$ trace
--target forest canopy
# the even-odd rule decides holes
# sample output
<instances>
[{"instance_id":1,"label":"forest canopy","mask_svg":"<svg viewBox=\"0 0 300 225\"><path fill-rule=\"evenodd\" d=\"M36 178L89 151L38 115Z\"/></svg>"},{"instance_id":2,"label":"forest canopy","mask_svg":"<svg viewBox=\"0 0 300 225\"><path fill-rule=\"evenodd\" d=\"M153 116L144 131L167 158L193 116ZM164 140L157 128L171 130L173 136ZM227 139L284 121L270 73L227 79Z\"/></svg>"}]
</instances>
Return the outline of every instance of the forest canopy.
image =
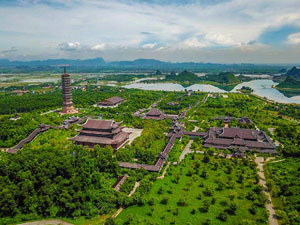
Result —
<instances>
[{"instance_id":1,"label":"forest canopy","mask_svg":"<svg viewBox=\"0 0 300 225\"><path fill-rule=\"evenodd\" d=\"M124 204L127 198L125 194L113 190L112 186L118 176L119 168L115 157L111 148L103 148L95 147L94 151L89 151L83 147L73 146L72 148L63 151L54 147L45 147L41 149L24 149L16 154L9 154L1 153L0 158L0 184L1 188L0 195L0 224L11 224L11 218L17 218L17 220L22 220L27 218L50 217L68 217L73 218L84 216L88 218L99 214L106 213L110 210Z\"/></svg>"}]
</instances>

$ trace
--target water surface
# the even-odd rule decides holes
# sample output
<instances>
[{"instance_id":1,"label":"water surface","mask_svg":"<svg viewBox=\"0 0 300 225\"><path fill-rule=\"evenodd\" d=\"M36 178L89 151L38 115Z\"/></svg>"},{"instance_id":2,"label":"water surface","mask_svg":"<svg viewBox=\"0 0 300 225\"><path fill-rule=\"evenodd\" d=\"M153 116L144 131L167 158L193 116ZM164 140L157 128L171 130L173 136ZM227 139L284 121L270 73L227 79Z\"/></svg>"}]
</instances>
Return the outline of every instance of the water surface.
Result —
<instances>
[{"instance_id":1,"label":"water surface","mask_svg":"<svg viewBox=\"0 0 300 225\"><path fill-rule=\"evenodd\" d=\"M271 80L265 79L258 80L253 80L248 82L244 82L236 86L231 92L238 92L237 90L244 86L248 86L254 90L253 94L272 100L282 103L295 103L300 104L300 96L296 96L289 98L276 89L271 86L278 85ZM133 83L122 87L127 88L135 88L143 90L149 90L172 91L183 91L187 90L207 92L220 93L230 93L226 91L212 85L202 84L195 84L185 88L182 85L174 83Z\"/></svg>"}]
</instances>

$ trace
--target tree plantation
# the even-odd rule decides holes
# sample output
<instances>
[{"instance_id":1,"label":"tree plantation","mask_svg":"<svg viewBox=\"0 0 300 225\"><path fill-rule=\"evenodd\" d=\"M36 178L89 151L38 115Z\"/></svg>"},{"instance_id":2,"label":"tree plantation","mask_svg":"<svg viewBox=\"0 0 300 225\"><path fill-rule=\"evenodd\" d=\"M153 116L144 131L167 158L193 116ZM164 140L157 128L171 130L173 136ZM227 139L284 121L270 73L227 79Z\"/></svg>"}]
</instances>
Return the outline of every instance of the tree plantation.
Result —
<instances>
[{"instance_id":1,"label":"tree plantation","mask_svg":"<svg viewBox=\"0 0 300 225\"><path fill-rule=\"evenodd\" d=\"M270 212L266 206L270 194L270 203L276 212L273 216L279 224L299 224L299 181L300 129L298 106L272 103L251 94L243 93L222 93L150 91L117 87L93 85L94 80L88 80L90 84L73 90L73 104L79 112L73 115L60 115L62 93L57 87L44 92L42 86L37 86L34 93L30 91L21 95L10 93L1 93L0 104L0 224L18 224L23 222L47 219L62 219L76 225L119 224L268 224L270 220ZM129 138L123 145L115 149L108 144L104 147L90 147L78 145L71 140L81 132L88 120L106 120L109 128L85 130L87 139L93 134L102 141L127 129ZM247 141L255 139L255 135L264 137L256 142L274 143L275 154L265 153L259 149L245 149ZM232 139L231 147L216 147L206 146L211 135L220 130L219 137L212 137L213 141L224 141L222 134L226 129L236 131L236 135L227 137L227 142ZM40 133L13 154L7 153L42 124L49 125L49 129ZM97 103L115 96L125 100L113 107L102 107ZM162 111L163 117L145 117L150 110L154 112ZM136 79L127 75L119 79L129 80ZM255 162L258 157L264 159L261 165ZM266 179L266 187L261 183L264 179L263 174ZM113 76L101 80L112 81ZM114 128L105 134L110 127Z\"/></svg>"}]
</instances>

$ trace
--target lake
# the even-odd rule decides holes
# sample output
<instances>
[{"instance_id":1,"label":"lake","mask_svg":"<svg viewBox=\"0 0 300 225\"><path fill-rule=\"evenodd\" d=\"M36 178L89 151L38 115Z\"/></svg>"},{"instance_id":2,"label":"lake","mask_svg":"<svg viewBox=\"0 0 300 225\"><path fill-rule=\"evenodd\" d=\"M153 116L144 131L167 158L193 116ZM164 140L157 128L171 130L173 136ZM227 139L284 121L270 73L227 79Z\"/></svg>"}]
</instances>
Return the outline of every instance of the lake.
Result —
<instances>
[{"instance_id":1,"label":"lake","mask_svg":"<svg viewBox=\"0 0 300 225\"><path fill-rule=\"evenodd\" d=\"M295 103L300 104L300 96L296 96L289 98L282 94L281 92L271 86L278 84L271 80L265 79L260 80L253 80L248 82L244 82L236 86L231 92L235 92L243 86L248 86L254 90L253 94L272 100L282 103ZM226 91L212 85L202 84L195 84L185 88L182 85L174 83L133 83L122 87L127 88L133 88L145 90L149 90L172 91L182 91L187 90L207 92L220 93L230 93Z\"/></svg>"}]
</instances>

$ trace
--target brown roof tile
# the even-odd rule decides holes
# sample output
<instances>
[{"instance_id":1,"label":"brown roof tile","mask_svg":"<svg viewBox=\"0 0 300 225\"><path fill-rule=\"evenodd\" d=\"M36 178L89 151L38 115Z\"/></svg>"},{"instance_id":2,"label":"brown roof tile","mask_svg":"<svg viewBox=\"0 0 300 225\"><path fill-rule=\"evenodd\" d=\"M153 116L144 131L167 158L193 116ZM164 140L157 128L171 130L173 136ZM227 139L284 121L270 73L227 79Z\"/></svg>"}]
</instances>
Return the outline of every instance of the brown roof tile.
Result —
<instances>
[{"instance_id":1,"label":"brown roof tile","mask_svg":"<svg viewBox=\"0 0 300 225\"><path fill-rule=\"evenodd\" d=\"M147 116L158 116L163 115L163 112L158 109L153 108L153 109L150 110L147 114Z\"/></svg>"},{"instance_id":2,"label":"brown roof tile","mask_svg":"<svg viewBox=\"0 0 300 225\"><path fill-rule=\"evenodd\" d=\"M97 129L110 129L117 128L119 125L119 123L116 123L112 121L106 120L96 120L90 119L84 124L83 125L84 128Z\"/></svg>"}]
</instances>

